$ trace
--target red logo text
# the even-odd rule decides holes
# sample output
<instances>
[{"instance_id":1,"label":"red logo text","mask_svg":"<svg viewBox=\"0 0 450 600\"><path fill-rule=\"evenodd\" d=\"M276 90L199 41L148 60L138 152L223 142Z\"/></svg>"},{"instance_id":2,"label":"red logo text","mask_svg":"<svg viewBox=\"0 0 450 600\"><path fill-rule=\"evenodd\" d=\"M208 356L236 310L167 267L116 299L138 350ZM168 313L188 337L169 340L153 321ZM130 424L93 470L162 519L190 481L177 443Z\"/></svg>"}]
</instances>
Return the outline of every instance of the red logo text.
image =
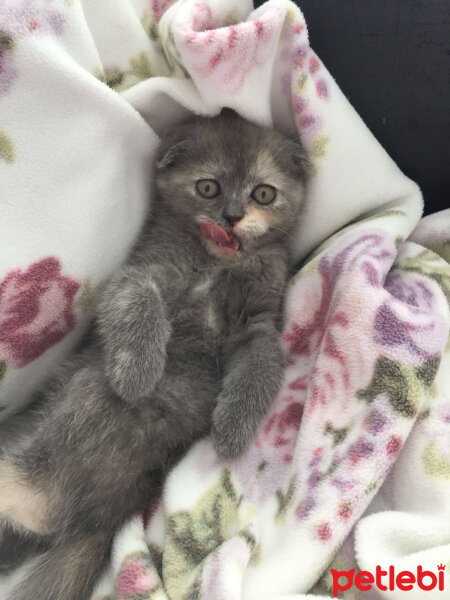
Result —
<instances>
[{"instance_id":1,"label":"red logo text","mask_svg":"<svg viewBox=\"0 0 450 600\"><path fill-rule=\"evenodd\" d=\"M409 571L401 571L396 574L394 566L389 566L387 571L382 569L380 565L376 566L375 574L368 571L361 571L356 574L356 570L352 569L348 571L339 571L331 569L333 581L333 596L336 597L340 591L345 591L350 589L353 585L358 589L362 591L370 591L374 585L382 591L398 589L404 591L411 591L415 586L425 591L430 591L437 588L440 592L444 590L444 575L445 565L441 564L437 566L437 573L423 569L421 565L417 567L416 573ZM345 581L341 582L341 578L345 578Z\"/></svg>"}]
</instances>

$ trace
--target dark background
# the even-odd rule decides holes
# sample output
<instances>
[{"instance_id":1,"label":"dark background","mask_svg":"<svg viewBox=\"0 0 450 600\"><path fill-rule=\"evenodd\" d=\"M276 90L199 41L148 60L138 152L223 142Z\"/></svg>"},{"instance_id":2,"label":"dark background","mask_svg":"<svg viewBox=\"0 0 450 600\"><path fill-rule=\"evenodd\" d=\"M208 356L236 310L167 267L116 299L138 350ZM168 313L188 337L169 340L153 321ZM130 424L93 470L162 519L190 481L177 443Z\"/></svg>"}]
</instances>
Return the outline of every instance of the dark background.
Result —
<instances>
[{"instance_id":1,"label":"dark background","mask_svg":"<svg viewBox=\"0 0 450 600\"><path fill-rule=\"evenodd\" d=\"M381 143L404 172L421 186L425 201L426 214L450 207L450 152L449 148L450 128L449 108L450 96L449 46L450 26L450 0L296 0L306 19L311 44L352 104ZM255 6L260 6L264 0L255 0Z\"/></svg>"}]
</instances>

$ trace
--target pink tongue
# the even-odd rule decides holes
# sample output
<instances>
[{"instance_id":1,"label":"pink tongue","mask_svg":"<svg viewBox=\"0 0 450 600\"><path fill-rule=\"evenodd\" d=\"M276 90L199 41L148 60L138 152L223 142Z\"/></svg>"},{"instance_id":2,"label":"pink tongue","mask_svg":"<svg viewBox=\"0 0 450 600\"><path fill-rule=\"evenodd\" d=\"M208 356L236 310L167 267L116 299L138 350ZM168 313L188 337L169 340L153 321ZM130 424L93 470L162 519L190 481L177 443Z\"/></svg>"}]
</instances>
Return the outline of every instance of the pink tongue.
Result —
<instances>
[{"instance_id":1,"label":"pink tongue","mask_svg":"<svg viewBox=\"0 0 450 600\"><path fill-rule=\"evenodd\" d=\"M232 235L231 237L226 231L216 224L212 223L205 222L201 224L201 232L203 237L207 239L211 239L215 242L225 244L231 242Z\"/></svg>"},{"instance_id":2,"label":"pink tongue","mask_svg":"<svg viewBox=\"0 0 450 600\"><path fill-rule=\"evenodd\" d=\"M201 233L204 238L213 240L222 250L224 252L228 254L235 254L239 250L240 244L238 239L232 233L228 233L222 228L216 224L207 222L201 223Z\"/></svg>"}]
</instances>

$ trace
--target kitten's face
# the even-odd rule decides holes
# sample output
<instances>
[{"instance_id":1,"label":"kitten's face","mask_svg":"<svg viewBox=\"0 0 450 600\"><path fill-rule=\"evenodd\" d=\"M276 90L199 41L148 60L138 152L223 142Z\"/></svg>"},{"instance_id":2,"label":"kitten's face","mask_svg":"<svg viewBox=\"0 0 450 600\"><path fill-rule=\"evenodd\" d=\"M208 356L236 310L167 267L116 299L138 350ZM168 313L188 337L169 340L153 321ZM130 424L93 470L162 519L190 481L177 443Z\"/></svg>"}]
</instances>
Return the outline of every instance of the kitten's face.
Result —
<instances>
[{"instance_id":1,"label":"kitten's face","mask_svg":"<svg viewBox=\"0 0 450 600\"><path fill-rule=\"evenodd\" d=\"M236 259L274 241L286 243L289 235L296 222L303 199L306 181L306 162L304 150L299 142L287 139L275 131L261 128L244 120L231 111L225 110L219 116L211 119L199 118L172 131L162 142L157 160L156 184L163 201L174 210L190 229L196 231L210 253L218 257Z\"/></svg>"}]
</instances>

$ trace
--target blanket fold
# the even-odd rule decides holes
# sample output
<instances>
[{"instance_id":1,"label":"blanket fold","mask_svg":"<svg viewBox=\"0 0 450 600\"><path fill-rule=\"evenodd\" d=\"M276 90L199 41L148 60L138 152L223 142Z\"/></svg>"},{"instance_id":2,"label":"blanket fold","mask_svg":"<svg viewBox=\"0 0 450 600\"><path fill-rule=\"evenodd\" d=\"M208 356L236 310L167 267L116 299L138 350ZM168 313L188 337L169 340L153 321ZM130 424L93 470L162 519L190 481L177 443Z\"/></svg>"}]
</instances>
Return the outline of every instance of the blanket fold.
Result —
<instances>
[{"instance_id":1,"label":"blanket fold","mask_svg":"<svg viewBox=\"0 0 450 600\"><path fill-rule=\"evenodd\" d=\"M5 418L24 405L86 330L98 290L125 258L151 205L151 164L159 134L191 113L215 115L226 105L250 120L298 133L310 154L313 171L308 206L291 244L302 267L290 283L286 300L283 341L287 364L283 387L249 451L239 460L224 464L217 459L209 438L199 441L170 475L160 498L118 532L110 568L96 590L95 600L301 600L333 597L333 569L375 571L377 565L415 572L418 566L437 574L437 565L447 566L444 591L430 590L426 598L444 597L450 588L450 343L450 210L420 220L423 202L418 187L401 173L365 126L309 44L303 13L289 0L270 0L254 12L250 2L234 0L93 0L6 1L0 13L0 178L1 182L0 257L0 418ZM374 586L367 598L398 598L399 589L381 591ZM354 585L339 596L352 600L360 593ZM11 582L0 578L0 598ZM415 586L411 598L423 599L423 590Z\"/></svg>"}]
</instances>

